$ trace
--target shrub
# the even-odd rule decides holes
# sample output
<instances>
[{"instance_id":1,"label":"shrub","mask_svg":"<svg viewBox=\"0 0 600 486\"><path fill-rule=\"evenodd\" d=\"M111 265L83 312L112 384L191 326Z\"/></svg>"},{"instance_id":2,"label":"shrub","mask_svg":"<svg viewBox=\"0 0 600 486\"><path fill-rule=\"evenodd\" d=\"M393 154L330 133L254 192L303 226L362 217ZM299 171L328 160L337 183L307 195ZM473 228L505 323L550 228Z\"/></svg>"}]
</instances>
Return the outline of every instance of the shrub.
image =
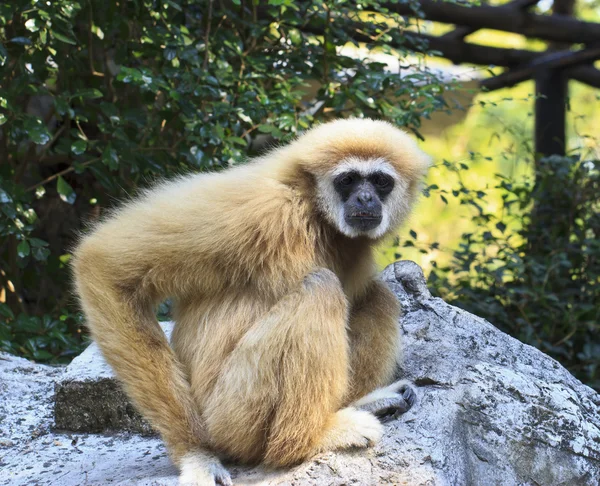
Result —
<instances>
[{"instance_id":1,"label":"shrub","mask_svg":"<svg viewBox=\"0 0 600 486\"><path fill-rule=\"evenodd\" d=\"M475 233L465 234L451 266L434 269L430 276L430 282L440 295L453 303L489 320L501 329L555 357L580 379L600 390L600 161L554 156L541 160L537 163L535 184L512 184L506 179L500 178L497 189L503 191L504 215L499 219L487 213L474 200L483 196L467 190L461 192L463 201L481 208L475 219L481 229ZM507 232L507 227L518 228L513 232Z\"/></svg>"},{"instance_id":2,"label":"shrub","mask_svg":"<svg viewBox=\"0 0 600 486\"><path fill-rule=\"evenodd\" d=\"M369 47L386 53L402 41L404 20L369 0L336 1L330 12L318 1L271 0L267 3L242 0L227 2L170 0L160 1L56 1L13 0L0 3L0 260L0 348L42 361L65 360L81 348L81 322L69 290L68 251L85 221L95 221L106 208L156 179L190 171L210 170L237 163L257 150L256 135L267 136L271 144L290 137L318 120L351 115L381 117L418 132L420 118L443 106L444 85L416 66L406 77L386 71L383 63L364 61L337 52L335 47L354 43L357 23L362 35L373 37Z\"/></svg>"}]
</instances>

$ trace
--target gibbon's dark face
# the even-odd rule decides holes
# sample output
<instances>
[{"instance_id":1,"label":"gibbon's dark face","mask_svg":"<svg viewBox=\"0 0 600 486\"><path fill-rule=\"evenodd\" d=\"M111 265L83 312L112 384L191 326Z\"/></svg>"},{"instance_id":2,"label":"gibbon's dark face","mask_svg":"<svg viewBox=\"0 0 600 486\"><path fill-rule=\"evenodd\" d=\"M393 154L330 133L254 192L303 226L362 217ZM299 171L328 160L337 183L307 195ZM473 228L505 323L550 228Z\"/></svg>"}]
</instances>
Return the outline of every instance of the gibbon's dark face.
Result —
<instances>
[{"instance_id":1,"label":"gibbon's dark face","mask_svg":"<svg viewBox=\"0 0 600 486\"><path fill-rule=\"evenodd\" d=\"M380 238L398 225L408 210L407 198L405 196L408 186L407 181L396 172L391 164L382 158L363 159L351 157L341 161L328 174L317 177L317 204L326 220L344 235L353 238L365 236L374 239Z\"/></svg>"},{"instance_id":2,"label":"gibbon's dark face","mask_svg":"<svg viewBox=\"0 0 600 486\"><path fill-rule=\"evenodd\" d=\"M344 221L349 227L361 233L365 233L375 229L380 225L383 219L383 206L387 198L394 189L395 181L393 177L386 172L378 171L362 174L354 170L338 173L333 181L333 185L336 192L340 197L343 205Z\"/></svg>"}]
</instances>

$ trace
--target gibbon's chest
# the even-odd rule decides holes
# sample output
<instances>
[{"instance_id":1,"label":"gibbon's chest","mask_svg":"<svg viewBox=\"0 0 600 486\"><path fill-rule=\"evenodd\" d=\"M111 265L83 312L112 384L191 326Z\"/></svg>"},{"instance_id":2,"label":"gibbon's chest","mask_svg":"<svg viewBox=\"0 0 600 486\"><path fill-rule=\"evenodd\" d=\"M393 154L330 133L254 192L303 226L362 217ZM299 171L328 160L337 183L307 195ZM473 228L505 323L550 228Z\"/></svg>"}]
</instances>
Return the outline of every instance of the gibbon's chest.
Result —
<instances>
[{"instance_id":1,"label":"gibbon's chest","mask_svg":"<svg viewBox=\"0 0 600 486\"><path fill-rule=\"evenodd\" d=\"M338 277L349 303L352 303L363 295L369 283L375 275L376 271L372 256L371 248L357 245L346 248L346 252L339 252L334 255L325 267L333 271Z\"/></svg>"}]
</instances>

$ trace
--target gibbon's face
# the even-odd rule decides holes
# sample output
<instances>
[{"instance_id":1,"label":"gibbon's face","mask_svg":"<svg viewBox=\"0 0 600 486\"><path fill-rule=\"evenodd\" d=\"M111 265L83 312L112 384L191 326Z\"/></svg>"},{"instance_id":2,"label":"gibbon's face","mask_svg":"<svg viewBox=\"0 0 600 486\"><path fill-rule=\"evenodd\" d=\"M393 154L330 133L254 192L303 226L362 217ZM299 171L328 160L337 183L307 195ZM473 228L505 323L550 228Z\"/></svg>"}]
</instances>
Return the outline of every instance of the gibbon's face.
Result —
<instances>
[{"instance_id":1,"label":"gibbon's face","mask_svg":"<svg viewBox=\"0 0 600 486\"><path fill-rule=\"evenodd\" d=\"M391 165L382 158L365 160L357 159L346 159L322 180L319 181L319 199L321 208L330 222L343 234L350 237L366 236L372 238L378 238L388 231L406 211L406 205L402 200L402 196L406 190L407 185L398 175Z\"/></svg>"}]
</instances>

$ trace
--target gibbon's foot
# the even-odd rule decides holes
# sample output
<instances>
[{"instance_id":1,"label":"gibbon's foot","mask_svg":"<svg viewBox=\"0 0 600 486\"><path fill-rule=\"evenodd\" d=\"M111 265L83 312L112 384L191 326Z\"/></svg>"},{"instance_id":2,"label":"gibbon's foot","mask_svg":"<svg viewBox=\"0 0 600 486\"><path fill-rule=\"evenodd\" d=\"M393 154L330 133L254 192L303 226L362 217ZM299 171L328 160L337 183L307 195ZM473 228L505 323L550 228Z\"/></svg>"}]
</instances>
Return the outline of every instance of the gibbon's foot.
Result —
<instances>
[{"instance_id":1,"label":"gibbon's foot","mask_svg":"<svg viewBox=\"0 0 600 486\"><path fill-rule=\"evenodd\" d=\"M383 427L379 420L372 414L362 410L358 410L352 407L348 407L338 411L335 415L332 426L327 432L319 448L319 452L338 449L359 448L371 447L378 442L383 434Z\"/></svg>"},{"instance_id":2,"label":"gibbon's foot","mask_svg":"<svg viewBox=\"0 0 600 486\"><path fill-rule=\"evenodd\" d=\"M388 398L383 398L362 407L361 410L369 411L382 422L385 423L396 419L410 409L414 403L416 396L415 392L410 388L408 386L402 394L397 394L397 396Z\"/></svg>"},{"instance_id":3,"label":"gibbon's foot","mask_svg":"<svg viewBox=\"0 0 600 486\"><path fill-rule=\"evenodd\" d=\"M365 397L364 397L353 404L360 409L371 413L383 422L388 422L396 419L401 415L409 410L414 404L416 400L416 392L404 381L399 381L387 387L376 390Z\"/></svg>"},{"instance_id":4,"label":"gibbon's foot","mask_svg":"<svg viewBox=\"0 0 600 486\"><path fill-rule=\"evenodd\" d=\"M225 486L232 486L233 484L229 472L224 468L219 459L209 454L202 452L196 452L185 455L181 461L180 467L181 471L179 478L179 486L214 486L218 485Z\"/></svg>"}]
</instances>

